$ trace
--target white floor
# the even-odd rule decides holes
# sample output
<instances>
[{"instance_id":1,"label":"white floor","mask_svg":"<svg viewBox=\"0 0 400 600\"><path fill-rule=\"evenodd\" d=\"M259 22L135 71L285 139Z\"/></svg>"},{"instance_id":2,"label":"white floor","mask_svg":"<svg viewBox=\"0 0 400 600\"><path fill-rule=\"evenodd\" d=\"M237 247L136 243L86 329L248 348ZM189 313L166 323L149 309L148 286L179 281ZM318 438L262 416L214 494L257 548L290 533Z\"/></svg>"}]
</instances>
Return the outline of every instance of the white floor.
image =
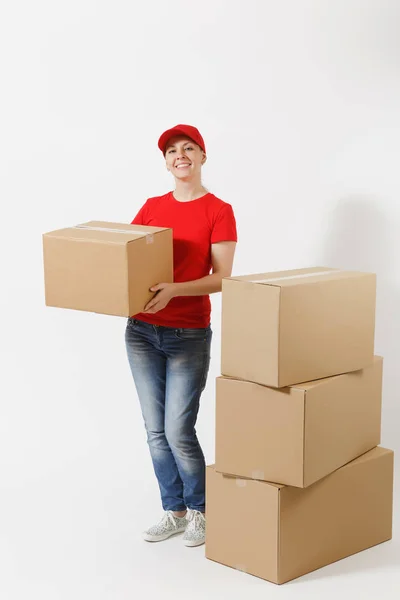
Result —
<instances>
[{"instance_id":1,"label":"white floor","mask_svg":"<svg viewBox=\"0 0 400 600\"><path fill-rule=\"evenodd\" d=\"M1 525L0 548L0 597L4 600L80 600L97 599L124 600L138 597L189 598L218 598L225 594L238 599L249 592L252 598L321 598L359 595L364 600L377 597L396 600L400 597L400 541L398 524L395 518L395 535L393 540L343 560L283 585L279 586L213 562L204 558L204 546L189 549L182 544L181 535L160 543L147 543L141 540L140 531L161 515L156 486L150 475L145 481L136 477L129 461L121 462L116 469L111 459L98 453L72 462L61 470L55 469L41 477L27 475L23 486L10 478L8 486L1 491L0 505ZM145 459L145 468L151 468Z\"/></svg>"}]
</instances>

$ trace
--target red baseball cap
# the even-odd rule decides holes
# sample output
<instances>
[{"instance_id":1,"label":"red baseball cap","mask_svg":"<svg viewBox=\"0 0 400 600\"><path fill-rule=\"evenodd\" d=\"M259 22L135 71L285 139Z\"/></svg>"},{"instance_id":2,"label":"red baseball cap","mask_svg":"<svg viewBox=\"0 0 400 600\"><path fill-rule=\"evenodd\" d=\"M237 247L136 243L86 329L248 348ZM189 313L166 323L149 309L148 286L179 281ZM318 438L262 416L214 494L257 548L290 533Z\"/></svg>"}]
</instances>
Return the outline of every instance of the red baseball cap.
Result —
<instances>
[{"instance_id":1,"label":"red baseball cap","mask_svg":"<svg viewBox=\"0 0 400 600\"><path fill-rule=\"evenodd\" d=\"M185 135L187 136L200 146L203 151L206 152L205 145L203 138L197 128L193 126L183 124L179 124L174 127L170 129L165 131L160 137L158 141L158 146L165 156L165 153L167 143L172 137L180 135Z\"/></svg>"}]
</instances>

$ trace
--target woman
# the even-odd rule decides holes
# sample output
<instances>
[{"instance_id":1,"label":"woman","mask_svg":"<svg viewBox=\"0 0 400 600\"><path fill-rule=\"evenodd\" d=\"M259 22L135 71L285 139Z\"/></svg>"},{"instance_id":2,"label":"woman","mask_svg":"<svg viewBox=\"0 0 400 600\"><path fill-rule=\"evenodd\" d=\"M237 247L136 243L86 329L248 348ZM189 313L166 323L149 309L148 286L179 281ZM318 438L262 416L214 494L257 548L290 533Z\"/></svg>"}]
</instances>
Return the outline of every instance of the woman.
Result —
<instances>
[{"instance_id":1,"label":"woman","mask_svg":"<svg viewBox=\"0 0 400 600\"><path fill-rule=\"evenodd\" d=\"M221 291L222 278L231 275L237 236L235 219L231 205L219 199L204 188L201 181L201 169L207 158L204 141L199 131L191 125L178 125L162 133L158 145L164 156L167 169L175 178L175 190L162 196L149 198L131 223L173 228L174 283L160 283L149 289L157 293L141 312L128 319L125 336L128 359L139 398L154 470L158 481L164 515L158 523L144 532L143 536L146 541L161 541L176 533L185 531L183 539L186 546L196 546L205 542L205 459L197 438L195 427L201 394L205 387L209 368L212 333L210 322L211 306L209 294Z\"/></svg>"}]
</instances>

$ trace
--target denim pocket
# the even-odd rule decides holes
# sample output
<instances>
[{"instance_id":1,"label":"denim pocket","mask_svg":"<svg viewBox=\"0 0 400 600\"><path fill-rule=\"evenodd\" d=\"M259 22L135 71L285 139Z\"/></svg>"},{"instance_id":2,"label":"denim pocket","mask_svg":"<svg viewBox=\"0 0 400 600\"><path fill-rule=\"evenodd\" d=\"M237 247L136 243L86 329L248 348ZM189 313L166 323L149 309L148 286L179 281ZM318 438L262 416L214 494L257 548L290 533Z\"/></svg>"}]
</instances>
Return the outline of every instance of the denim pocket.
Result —
<instances>
[{"instance_id":1,"label":"denim pocket","mask_svg":"<svg viewBox=\"0 0 400 600\"><path fill-rule=\"evenodd\" d=\"M208 326L207 328L179 328L175 329L175 336L179 339L183 341L207 341L211 334L211 330Z\"/></svg>"}]
</instances>

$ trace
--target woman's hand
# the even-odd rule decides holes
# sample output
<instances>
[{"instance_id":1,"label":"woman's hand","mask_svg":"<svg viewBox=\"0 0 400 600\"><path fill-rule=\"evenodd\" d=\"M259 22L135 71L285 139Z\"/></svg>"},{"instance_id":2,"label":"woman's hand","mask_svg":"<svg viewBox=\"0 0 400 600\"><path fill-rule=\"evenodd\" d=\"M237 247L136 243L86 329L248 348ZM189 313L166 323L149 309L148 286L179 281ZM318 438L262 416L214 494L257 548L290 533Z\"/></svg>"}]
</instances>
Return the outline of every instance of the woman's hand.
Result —
<instances>
[{"instance_id":1,"label":"woman's hand","mask_svg":"<svg viewBox=\"0 0 400 600\"><path fill-rule=\"evenodd\" d=\"M176 288L174 283L160 283L150 288L150 291L157 292L153 299L149 301L145 307L144 312L151 314L155 313L165 308L170 301L176 294Z\"/></svg>"}]
</instances>

